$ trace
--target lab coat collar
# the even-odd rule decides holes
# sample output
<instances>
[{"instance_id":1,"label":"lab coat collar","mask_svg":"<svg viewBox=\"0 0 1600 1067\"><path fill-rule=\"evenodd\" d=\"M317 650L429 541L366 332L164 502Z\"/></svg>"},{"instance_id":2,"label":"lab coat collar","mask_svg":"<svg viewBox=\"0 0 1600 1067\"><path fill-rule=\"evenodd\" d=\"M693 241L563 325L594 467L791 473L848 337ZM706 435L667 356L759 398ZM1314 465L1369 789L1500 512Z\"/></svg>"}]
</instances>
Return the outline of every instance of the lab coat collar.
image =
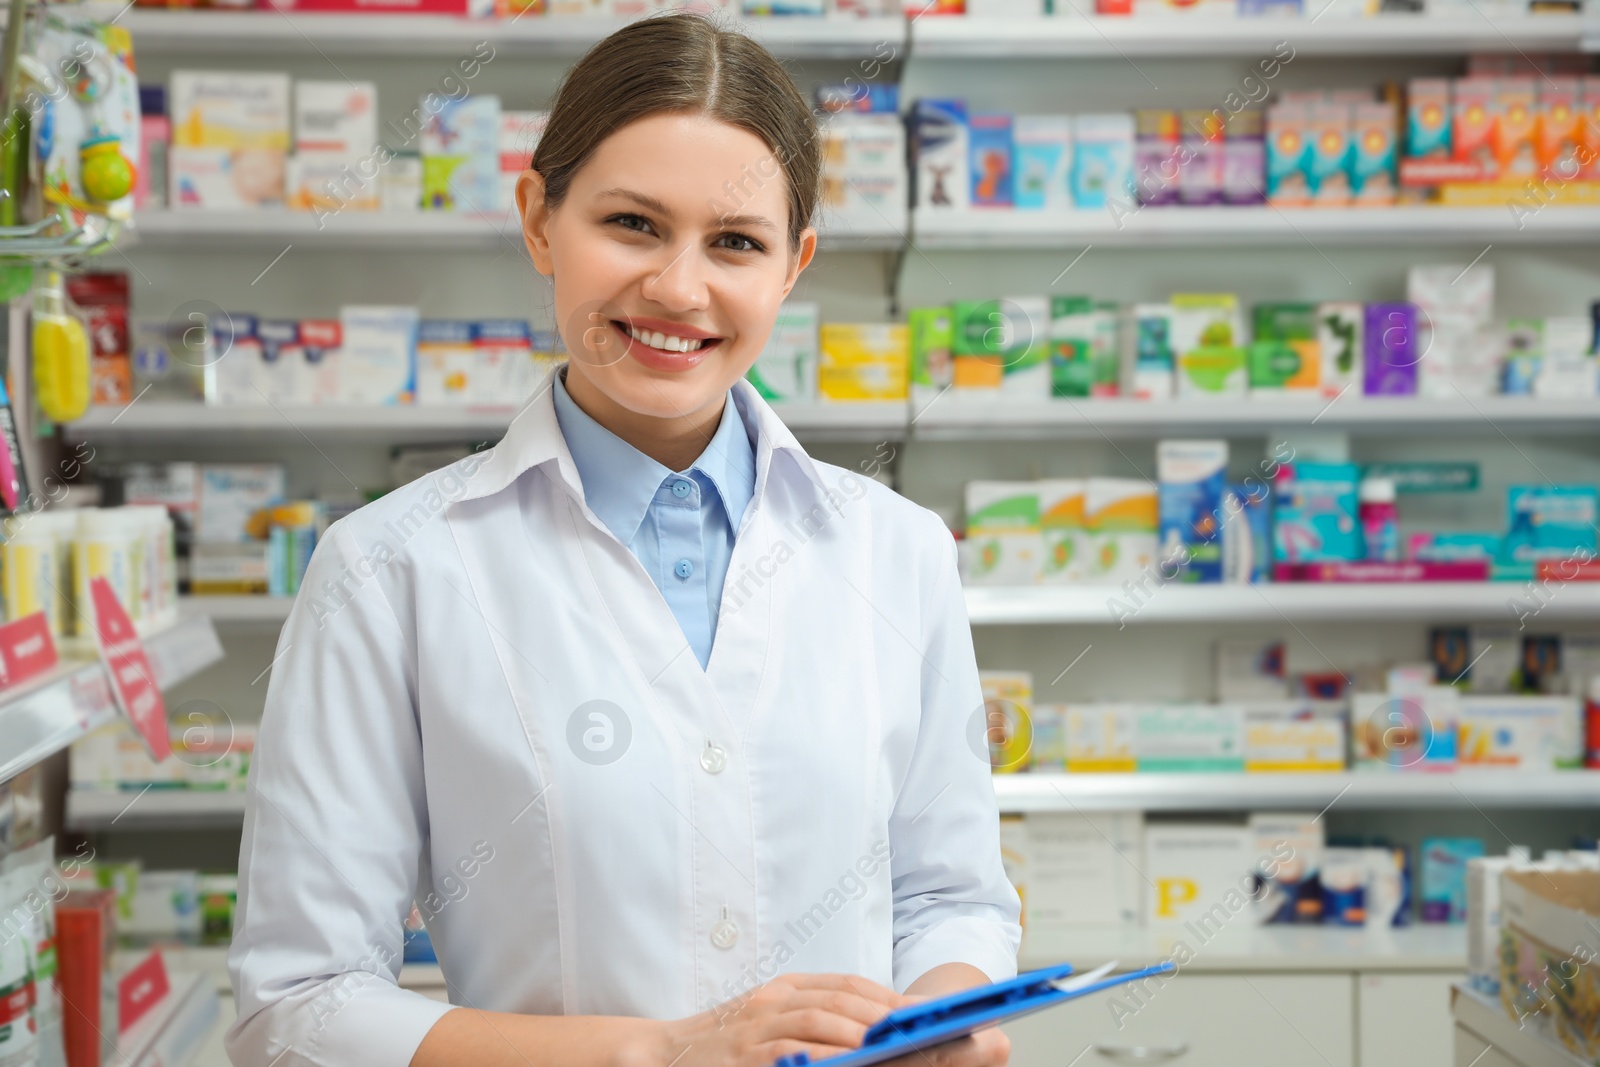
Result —
<instances>
[{"instance_id":1,"label":"lab coat collar","mask_svg":"<svg viewBox=\"0 0 1600 1067\"><path fill-rule=\"evenodd\" d=\"M556 416L552 389L563 363L552 370L513 417L506 434L470 475L464 492L451 498L455 503L474 500L502 492L531 468L554 465L554 480L581 502L583 495L579 475ZM816 465L783 422L748 382L741 379L732 386L732 397L746 423L757 426L755 496L758 501L764 493L774 456L784 455L824 494L829 489Z\"/></svg>"}]
</instances>

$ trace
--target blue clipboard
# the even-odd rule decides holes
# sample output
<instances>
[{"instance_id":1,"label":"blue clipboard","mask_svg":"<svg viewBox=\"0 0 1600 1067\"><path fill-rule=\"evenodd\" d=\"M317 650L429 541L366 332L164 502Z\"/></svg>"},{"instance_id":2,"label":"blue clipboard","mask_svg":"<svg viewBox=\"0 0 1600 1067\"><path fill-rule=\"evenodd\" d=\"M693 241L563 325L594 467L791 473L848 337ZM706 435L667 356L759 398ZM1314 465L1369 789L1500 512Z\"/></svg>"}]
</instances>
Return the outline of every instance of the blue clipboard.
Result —
<instances>
[{"instance_id":1,"label":"blue clipboard","mask_svg":"<svg viewBox=\"0 0 1600 1067\"><path fill-rule=\"evenodd\" d=\"M1177 970L1172 962L1109 977L1115 962L1074 977L1072 965L1065 963L1024 973L1013 979L963 991L891 1012L867 1030L859 1049L813 1062L805 1052L778 1058L771 1067L865 1067L964 1037L980 1029L1112 987Z\"/></svg>"}]
</instances>

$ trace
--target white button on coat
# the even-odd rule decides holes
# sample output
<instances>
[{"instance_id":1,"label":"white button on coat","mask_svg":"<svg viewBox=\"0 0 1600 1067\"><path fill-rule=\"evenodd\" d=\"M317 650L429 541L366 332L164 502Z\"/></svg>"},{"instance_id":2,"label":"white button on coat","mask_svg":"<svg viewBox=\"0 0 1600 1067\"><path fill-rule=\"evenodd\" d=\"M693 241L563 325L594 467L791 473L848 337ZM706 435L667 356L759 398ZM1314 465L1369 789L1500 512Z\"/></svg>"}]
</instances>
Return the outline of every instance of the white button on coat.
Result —
<instances>
[{"instance_id":1,"label":"white button on coat","mask_svg":"<svg viewBox=\"0 0 1600 1067\"><path fill-rule=\"evenodd\" d=\"M757 488L736 540L709 665L703 670L650 576L586 506L545 383L498 446L404 487L332 526L320 544L279 643L252 765L241 859L237 931L228 957L239 1014L226 1039L235 1065L406 1067L425 1033L450 1007L397 987L402 922L415 900L430 930L455 1005L527 1013L686 1017L791 971L855 973L900 990L934 966L960 960L998 980L1015 974L1019 902L1000 865L997 812L981 727L981 695L951 537L938 518L861 474L812 461L748 384L733 389L740 413L757 437ZM721 773L706 773L707 738L725 745Z\"/></svg>"}]
</instances>

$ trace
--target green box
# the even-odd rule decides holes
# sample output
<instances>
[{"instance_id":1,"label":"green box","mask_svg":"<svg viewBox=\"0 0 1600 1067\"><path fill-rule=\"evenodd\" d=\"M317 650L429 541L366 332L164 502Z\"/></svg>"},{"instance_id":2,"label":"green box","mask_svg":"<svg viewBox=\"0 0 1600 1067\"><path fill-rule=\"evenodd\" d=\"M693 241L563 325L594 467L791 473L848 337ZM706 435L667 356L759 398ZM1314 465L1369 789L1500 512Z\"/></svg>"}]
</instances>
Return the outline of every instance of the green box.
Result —
<instances>
[{"instance_id":1,"label":"green box","mask_svg":"<svg viewBox=\"0 0 1600 1067\"><path fill-rule=\"evenodd\" d=\"M910 382L913 389L920 387L939 391L951 384L952 372L952 309L946 306L909 309L907 316L910 351Z\"/></svg>"}]
</instances>

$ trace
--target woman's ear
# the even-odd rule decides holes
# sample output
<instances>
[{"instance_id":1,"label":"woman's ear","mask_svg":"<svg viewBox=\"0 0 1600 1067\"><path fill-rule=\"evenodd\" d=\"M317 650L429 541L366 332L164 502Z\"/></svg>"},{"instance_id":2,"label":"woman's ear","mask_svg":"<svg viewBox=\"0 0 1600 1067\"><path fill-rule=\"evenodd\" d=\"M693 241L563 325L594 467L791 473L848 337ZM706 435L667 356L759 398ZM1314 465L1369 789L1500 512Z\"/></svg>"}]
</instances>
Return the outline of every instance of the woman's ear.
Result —
<instances>
[{"instance_id":1,"label":"woman's ear","mask_svg":"<svg viewBox=\"0 0 1600 1067\"><path fill-rule=\"evenodd\" d=\"M791 257L783 291L784 299L788 296L799 276L812 260L816 252L818 236L814 227L806 227L799 235L796 253Z\"/></svg>"},{"instance_id":2,"label":"woman's ear","mask_svg":"<svg viewBox=\"0 0 1600 1067\"><path fill-rule=\"evenodd\" d=\"M525 243L536 270L547 276L553 275L553 264L550 254L548 231L550 213L545 197L544 176L532 168L521 171L515 187L515 197Z\"/></svg>"}]
</instances>

